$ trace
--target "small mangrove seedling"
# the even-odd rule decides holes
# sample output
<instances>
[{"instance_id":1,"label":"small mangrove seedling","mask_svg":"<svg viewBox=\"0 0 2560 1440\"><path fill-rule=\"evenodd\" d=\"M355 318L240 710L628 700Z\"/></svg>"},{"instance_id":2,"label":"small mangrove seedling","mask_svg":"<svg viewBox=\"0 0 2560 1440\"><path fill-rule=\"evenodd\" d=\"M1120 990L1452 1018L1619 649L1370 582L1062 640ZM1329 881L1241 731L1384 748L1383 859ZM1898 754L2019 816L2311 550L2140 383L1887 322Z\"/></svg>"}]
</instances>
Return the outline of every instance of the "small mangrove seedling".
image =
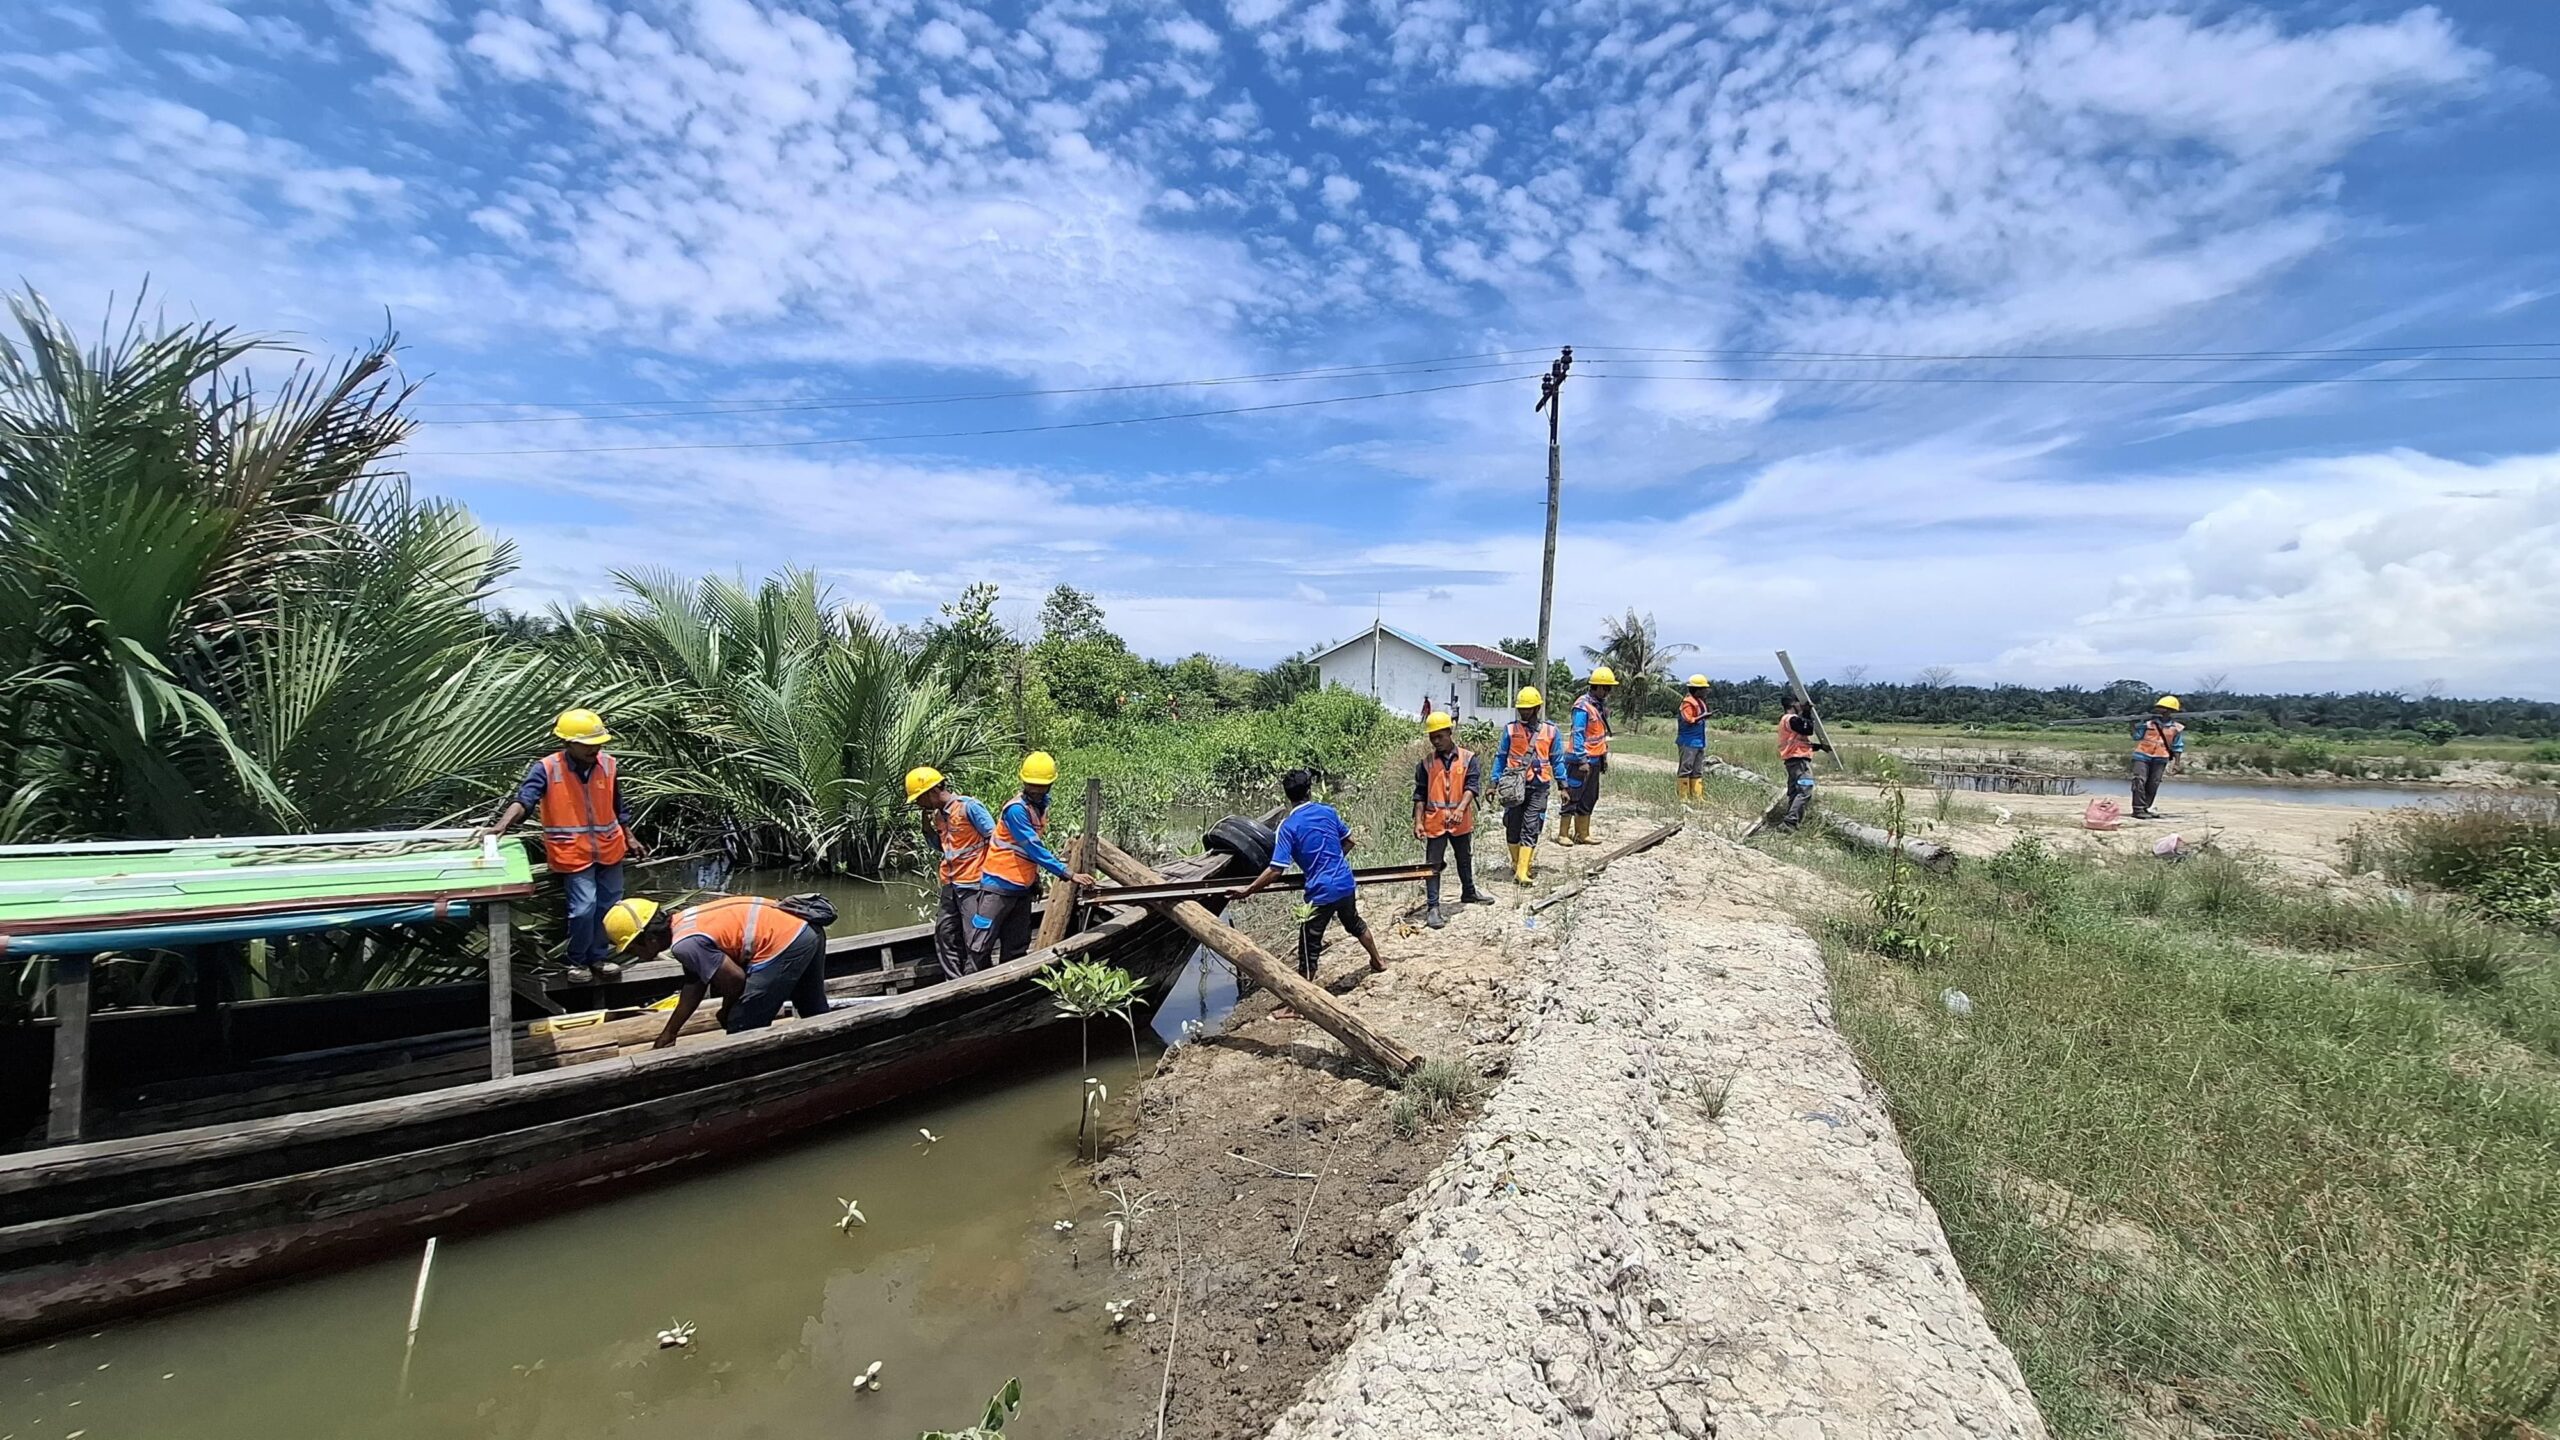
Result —
<instances>
[{"instance_id":1,"label":"small mangrove seedling","mask_svg":"<svg viewBox=\"0 0 2560 1440\"><path fill-rule=\"evenodd\" d=\"M660 1349L684 1348L690 1345L696 1330L694 1323L679 1320L672 1323L671 1327L658 1333L656 1338Z\"/></svg>"},{"instance_id":2,"label":"small mangrove seedling","mask_svg":"<svg viewBox=\"0 0 2560 1440\"><path fill-rule=\"evenodd\" d=\"M1079 1151L1081 1154L1085 1135L1090 1131L1093 1137L1094 1160L1098 1161L1101 1132L1098 1113L1101 1105L1108 1100L1108 1087L1096 1078L1088 1076L1085 1080L1085 1091L1078 1135Z\"/></svg>"},{"instance_id":3,"label":"small mangrove seedling","mask_svg":"<svg viewBox=\"0 0 2560 1440\"><path fill-rule=\"evenodd\" d=\"M990 1400L978 1425L959 1431L928 1431L919 1436L919 1440L992 1440L1002 1434L1005 1425L1019 1409L1021 1404L1021 1389L1018 1379L1010 1379Z\"/></svg>"},{"instance_id":4,"label":"small mangrove seedling","mask_svg":"<svg viewBox=\"0 0 2560 1440\"><path fill-rule=\"evenodd\" d=\"M840 1232L847 1233L856 1225L867 1225L867 1219L858 1207L858 1201L837 1197L844 1213L837 1222Z\"/></svg>"},{"instance_id":5,"label":"small mangrove seedling","mask_svg":"<svg viewBox=\"0 0 2560 1440\"><path fill-rule=\"evenodd\" d=\"M941 1138L928 1128L920 1127L918 1132L927 1146L938 1143Z\"/></svg>"},{"instance_id":6,"label":"small mangrove seedling","mask_svg":"<svg viewBox=\"0 0 2560 1440\"><path fill-rule=\"evenodd\" d=\"M1110 1327L1115 1331L1123 1329L1130 1319L1128 1313L1130 1302L1116 1299L1106 1301L1105 1306Z\"/></svg>"},{"instance_id":7,"label":"small mangrove seedling","mask_svg":"<svg viewBox=\"0 0 2560 1440\"><path fill-rule=\"evenodd\" d=\"M1126 970L1098 961L1066 960L1035 976L1034 981L1052 994L1056 1010L1080 1020L1083 1065L1090 1066L1089 1043L1083 1035L1084 1023L1100 1015L1121 1017L1131 1034L1133 1059L1138 1057L1138 1044L1134 1022L1134 1006L1141 992L1141 983Z\"/></svg>"},{"instance_id":8,"label":"small mangrove seedling","mask_svg":"<svg viewBox=\"0 0 2560 1440\"><path fill-rule=\"evenodd\" d=\"M867 1391L878 1391L880 1387L879 1374L883 1367L883 1362L875 1359L856 1380L853 1388L857 1394Z\"/></svg>"},{"instance_id":9,"label":"small mangrove seedling","mask_svg":"<svg viewBox=\"0 0 2560 1440\"><path fill-rule=\"evenodd\" d=\"M1155 1207L1156 1196L1151 1192L1131 1197L1124 1188L1114 1188L1107 1191L1117 1203L1109 1213L1112 1235L1112 1259L1116 1265L1134 1250L1126 1241Z\"/></svg>"}]
</instances>

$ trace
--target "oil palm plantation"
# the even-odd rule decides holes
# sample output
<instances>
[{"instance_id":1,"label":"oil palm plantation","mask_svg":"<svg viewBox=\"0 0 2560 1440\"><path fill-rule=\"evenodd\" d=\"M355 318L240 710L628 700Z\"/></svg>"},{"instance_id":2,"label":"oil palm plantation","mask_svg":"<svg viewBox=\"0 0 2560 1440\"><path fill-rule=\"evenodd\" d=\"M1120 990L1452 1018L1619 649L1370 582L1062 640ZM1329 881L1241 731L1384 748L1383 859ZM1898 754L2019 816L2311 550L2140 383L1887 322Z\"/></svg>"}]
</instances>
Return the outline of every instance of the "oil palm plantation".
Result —
<instances>
[{"instance_id":1,"label":"oil palm plantation","mask_svg":"<svg viewBox=\"0 0 2560 1440\"><path fill-rule=\"evenodd\" d=\"M904 773L920 764L955 770L978 763L989 751L984 725L921 647L832 599L811 572L786 569L753 589L726 578L687 579L657 570L620 574L621 603L582 609L569 619L567 646L580 667L619 678L634 691L615 722L625 749L649 762L633 768L635 796L649 804L656 825L693 843L715 841L739 861L875 871L912 831L902 787Z\"/></svg>"},{"instance_id":2,"label":"oil palm plantation","mask_svg":"<svg viewBox=\"0 0 2560 1440\"><path fill-rule=\"evenodd\" d=\"M455 507L415 501L385 468L409 429L386 338L344 362L274 372L283 347L212 325L168 327L135 310L88 346L37 297L11 298L15 335L0 335L0 837L17 840L163 836L419 823L478 805L536 743L563 687L556 667L491 636L478 608L513 563Z\"/></svg>"},{"instance_id":3,"label":"oil palm plantation","mask_svg":"<svg viewBox=\"0 0 2560 1440\"><path fill-rule=\"evenodd\" d=\"M1622 615L1604 620L1600 645L1583 647L1584 656L1595 663L1609 665L1616 672L1625 701L1621 711L1630 731L1638 729L1651 691L1658 684L1671 684L1670 662L1697 649L1693 644L1661 642L1653 615L1638 613L1631 608Z\"/></svg>"}]
</instances>

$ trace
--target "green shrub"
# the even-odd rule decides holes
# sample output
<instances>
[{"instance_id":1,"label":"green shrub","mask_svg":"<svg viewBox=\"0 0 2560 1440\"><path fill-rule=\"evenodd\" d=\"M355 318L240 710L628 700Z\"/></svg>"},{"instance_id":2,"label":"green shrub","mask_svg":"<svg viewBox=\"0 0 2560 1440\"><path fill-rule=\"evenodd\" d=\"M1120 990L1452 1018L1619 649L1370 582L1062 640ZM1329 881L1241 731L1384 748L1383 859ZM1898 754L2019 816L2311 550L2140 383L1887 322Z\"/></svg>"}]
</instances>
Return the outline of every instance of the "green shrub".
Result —
<instances>
[{"instance_id":1,"label":"green shrub","mask_svg":"<svg viewBox=\"0 0 2560 1440\"><path fill-rule=\"evenodd\" d=\"M2405 883L2422 883L2462 894L2490 916L2533 927L2560 928L2560 797L2475 799L2457 805L2411 808L2393 817L2380 843L2383 872Z\"/></svg>"}]
</instances>

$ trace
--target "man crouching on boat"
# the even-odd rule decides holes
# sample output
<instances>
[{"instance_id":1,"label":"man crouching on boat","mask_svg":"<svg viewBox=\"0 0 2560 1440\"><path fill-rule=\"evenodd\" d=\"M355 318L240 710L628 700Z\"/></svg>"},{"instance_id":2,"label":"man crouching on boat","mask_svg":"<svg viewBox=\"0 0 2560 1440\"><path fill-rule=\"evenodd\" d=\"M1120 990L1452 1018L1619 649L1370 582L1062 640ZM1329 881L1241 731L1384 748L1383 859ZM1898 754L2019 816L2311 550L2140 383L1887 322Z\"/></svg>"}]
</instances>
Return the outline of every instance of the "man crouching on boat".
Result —
<instances>
[{"instance_id":1,"label":"man crouching on boat","mask_svg":"<svg viewBox=\"0 0 2560 1440\"><path fill-rule=\"evenodd\" d=\"M619 902L604 917L608 941L642 962L669 953L683 970L678 1001L654 1047L671 1048L708 992L722 997L721 1025L730 1034L770 1027L786 999L803 1020L827 1013L823 933L775 902L752 896L731 896L672 913L645 899Z\"/></svg>"}]
</instances>

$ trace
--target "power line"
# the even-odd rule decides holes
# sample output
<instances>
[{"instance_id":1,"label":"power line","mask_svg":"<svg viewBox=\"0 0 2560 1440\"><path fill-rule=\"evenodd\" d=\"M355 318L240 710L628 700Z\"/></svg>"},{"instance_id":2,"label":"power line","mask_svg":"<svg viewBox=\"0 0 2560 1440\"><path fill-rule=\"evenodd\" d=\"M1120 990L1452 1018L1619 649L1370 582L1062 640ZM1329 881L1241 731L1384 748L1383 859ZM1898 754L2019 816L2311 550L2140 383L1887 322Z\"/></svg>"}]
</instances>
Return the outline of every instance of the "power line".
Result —
<instances>
[{"instance_id":1,"label":"power line","mask_svg":"<svg viewBox=\"0 0 2560 1440\"><path fill-rule=\"evenodd\" d=\"M2311 387L2348 384L2464 384L2560 381L2560 373L2519 374L2336 376L2323 378L2194 376L2169 378L2147 377L1961 376L1840 376L1648 374L1604 371L1580 372L1594 378L1772 385L1872 385L2175 386L2195 388L2237 385ZM2560 356L2542 358L2560 361Z\"/></svg>"},{"instance_id":2,"label":"power line","mask_svg":"<svg viewBox=\"0 0 2560 1440\"><path fill-rule=\"evenodd\" d=\"M1540 364L1544 361L1503 358L1544 352L1502 351L1226 376L1089 386L883 396L841 400L760 400L747 396L694 401L667 398L615 401L454 401L414 402L414 408L555 408L690 405L710 408L637 414L495 417L424 422L443 425L542 423L567 420L621 420L785 411L840 409L957 403L970 401L1116 393L1160 389L1428 373L1443 369L1481 369Z\"/></svg>"},{"instance_id":3,"label":"power line","mask_svg":"<svg viewBox=\"0 0 2560 1440\"><path fill-rule=\"evenodd\" d=\"M2236 361L2363 363L2387 359L2420 360L2437 358L2475 363L2552 361L2560 356L2471 354L2456 356L2435 356L2410 352L2560 349L2560 341L2517 341L2310 349L2276 349L2237 351L1925 353L1585 346L1586 353L1636 354L1713 359L1826 360L1857 362L1982 362L2139 361L2197 363ZM1671 358L1660 363L1705 363Z\"/></svg>"},{"instance_id":4,"label":"power line","mask_svg":"<svg viewBox=\"0 0 2560 1440\"><path fill-rule=\"evenodd\" d=\"M970 438L1078 430L1255 413L1437 393L1516 383L1526 378L1508 376L1365 394L1333 396L1241 406L1091 420L963 430L826 437L791 440L676 443L418 452L418 459L711 450L748 450L872 444L910 440Z\"/></svg>"}]
</instances>

